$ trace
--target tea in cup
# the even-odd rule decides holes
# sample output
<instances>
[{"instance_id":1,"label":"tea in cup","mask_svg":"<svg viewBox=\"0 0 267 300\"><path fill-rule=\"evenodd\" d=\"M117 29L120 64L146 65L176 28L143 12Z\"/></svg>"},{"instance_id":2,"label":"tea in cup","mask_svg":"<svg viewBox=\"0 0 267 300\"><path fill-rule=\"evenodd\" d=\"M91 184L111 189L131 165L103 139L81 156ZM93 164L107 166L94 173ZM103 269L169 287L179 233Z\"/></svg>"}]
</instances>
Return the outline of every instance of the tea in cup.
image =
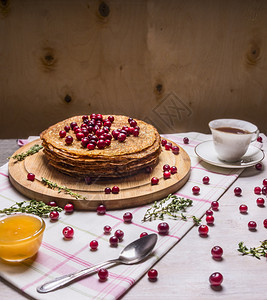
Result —
<instances>
[{"instance_id":1,"label":"tea in cup","mask_svg":"<svg viewBox=\"0 0 267 300\"><path fill-rule=\"evenodd\" d=\"M228 162L235 162L240 161L241 157L245 154L251 142L255 141L257 139L259 132L258 128L253 124L249 122L241 120L235 119L217 119L209 122L209 127L211 131L213 139L213 143L219 159Z\"/></svg>"}]
</instances>

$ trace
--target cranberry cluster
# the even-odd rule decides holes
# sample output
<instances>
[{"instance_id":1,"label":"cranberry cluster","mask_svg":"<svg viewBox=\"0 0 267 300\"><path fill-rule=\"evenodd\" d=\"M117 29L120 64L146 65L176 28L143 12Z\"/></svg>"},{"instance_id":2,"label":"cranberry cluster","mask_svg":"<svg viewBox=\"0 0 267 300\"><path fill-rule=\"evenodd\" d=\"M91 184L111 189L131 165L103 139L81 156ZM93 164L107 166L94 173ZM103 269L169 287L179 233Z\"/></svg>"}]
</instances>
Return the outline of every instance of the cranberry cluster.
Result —
<instances>
[{"instance_id":1,"label":"cranberry cluster","mask_svg":"<svg viewBox=\"0 0 267 300\"><path fill-rule=\"evenodd\" d=\"M177 167L175 166L170 167L168 164L165 164L163 167L163 175L164 179L169 179L171 176L172 175L177 173Z\"/></svg>"},{"instance_id":2,"label":"cranberry cluster","mask_svg":"<svg viewBox=\"0 0 267 300\"><path fill-rule=\"evenodd\" d=\"M169 143L166 139L162 139L161 141L161 145L165 148L165 150L169 151L172 150L173 154L177 155L177 153L178 155L180 150L179 147L174 145L174 147L170 141Z\"/></svg>"},{"instance_id":3,"label":"cranberry cluster","mask_svg":"<svg viewBox=\"0 0 267 300\"><path fill-rule=\"evenodd\" d=\"M113 138L119 141L120 142L124 142L128 136L132 135L135 137L139 136L140 127L138 126L136 120L129 118L128 120L129 126L126 126L126 125L121 128L113 130L112 133Z\"/></svg>"}]
</instances>

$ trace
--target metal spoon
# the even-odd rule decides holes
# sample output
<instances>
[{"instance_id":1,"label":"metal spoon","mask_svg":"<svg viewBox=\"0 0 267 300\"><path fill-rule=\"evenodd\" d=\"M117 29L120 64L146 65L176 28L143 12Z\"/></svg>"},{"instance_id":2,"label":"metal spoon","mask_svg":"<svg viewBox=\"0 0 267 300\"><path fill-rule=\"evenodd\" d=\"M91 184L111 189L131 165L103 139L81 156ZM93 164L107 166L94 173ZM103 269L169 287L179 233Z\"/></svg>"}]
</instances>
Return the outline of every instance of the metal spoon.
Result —
<instances>
[{"instance_id":1,"label":"metal spoon","mask_svg":"<svg viewBox=\"0 0 267 300\"><path fill-rule=\"evenodd\" d=\"M150 234L134 241L125 247L121 252L117 259L111 259L102 263L96 265L92 267L88 268L66 275L59 277L45 283L37 288L38 293L46 293L52 291L69 283L80 278L84 277L109 264L131 264L138 263L151 253L157 241L157 234Z\"/></svg>"}]
</instances>

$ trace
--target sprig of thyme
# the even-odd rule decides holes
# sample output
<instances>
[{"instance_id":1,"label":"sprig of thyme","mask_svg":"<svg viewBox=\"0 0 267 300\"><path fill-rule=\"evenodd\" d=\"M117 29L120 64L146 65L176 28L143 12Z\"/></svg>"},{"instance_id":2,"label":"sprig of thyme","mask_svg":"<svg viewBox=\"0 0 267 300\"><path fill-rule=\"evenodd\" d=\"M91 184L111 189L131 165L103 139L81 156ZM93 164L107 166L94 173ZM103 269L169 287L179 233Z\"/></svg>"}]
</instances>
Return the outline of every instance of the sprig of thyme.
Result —
<instances>
[{"instance_id":1,"label":"sprig of thyme","mask_svg":"<svg viewBox=\"0 0 267 300\"><path fill-rule=\"evenodd\" d=\"M70 189L65 186L61 186L56 183L51 181L47 179L42 177L42 181L41 182L46 186L52 189L58 189L58 193L61 193L59 192L63 191L67 194L68 194L76 199L81 199L85 200L86 198L79 194L71 191Z\"/></svg>"},{"instance_id":2,"label":"sprig of thyme","mask_svg":"<svg viewBox=\"0 0 267 300\"><path fill-rule=\"evenodd\" d=\"M202 221L194 216L187 216L183 214L186 210L186 208L191 207L193 202L192 200L179 197L175 195L169 194L167 197L162 200L158 201L155 201L154 203L146 212L143 219L143 222L147 221L151 221L158 218L162 220L163 220L166 215L171 217L172 218L177 219L188 220L188 218L192 218L195 224L197 225ZM183 212L179 214L176 213L180 211Z\"/></svg>"},{"instance_id":3,"label":"sprig of thyme","mask_svg":"<svg viewBox=\"0 0 267 300\"><path fill-rule=\"evenodd\" d=\"M43 202L41 201L31 200L29 201L17 202L13 205L11 207L0 210L0 213L3 213L9 215L17 212L28 213L37 215L41 217L48 217L50 212L52 211L56 211L61 212L62 208L55 206L54 207L47 205Z\"/></svg>"},{"instance_id":4,"label":"sprig of thyme","mask_svg":"<svg viewBox=\"0 0 267 300\"><path fill-rule=\"evenodd\" d=\"M267 257L267 240L263 240L265 241L261 242L260 241L261 245L257 247L248 248L245 244L244 246L244 242L240 242L238 245L239 247L237 250L243 254L241 255L250 255L259 259L262 257L260 256Z\"/></svg>"},{"instance_id":5,"label":"sprig of thyme","mask_svg":"<svg viewBox=\"0 0 267 300\"><path fill-rule=\"evenodd\" d=\"M30 148L30 149L25 152L23 152L19 154L12 156L11 158L18 160L16 161L21 161L25 159L26 157L34 154L40 151L43 147L42 145L35 144L35 145Z\"/></svg>"}]
</instances>

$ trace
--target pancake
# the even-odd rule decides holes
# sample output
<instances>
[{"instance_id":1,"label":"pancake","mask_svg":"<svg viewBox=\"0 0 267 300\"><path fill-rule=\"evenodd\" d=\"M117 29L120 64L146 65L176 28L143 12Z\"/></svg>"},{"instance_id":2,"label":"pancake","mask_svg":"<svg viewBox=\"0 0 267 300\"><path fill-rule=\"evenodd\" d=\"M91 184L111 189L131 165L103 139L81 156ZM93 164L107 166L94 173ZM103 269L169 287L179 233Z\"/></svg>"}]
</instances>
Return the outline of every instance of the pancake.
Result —
<instances>
[{"instance_id":1,"label":"pancake","mask_svg":"<svg viewBox=\"0 0 267 300\"><path fill-rule=\"evenodd\" d=\"M41 137L45 155L51 165L59 171L74 177L109 178L116 178L135 174L148 166L152 167L157 164L161 150L160 137L155 127L141 120L133 120L125 116L117 115L110 117L113 122L109 122L109 116L103 116L94 114L90 117L82 116L76 116L60 122L50 127L41 133ZM76 123L78 125L66 132L66 136L72 136L73 142L69 144L66 143L66 137L60 137L59 131L63 131L62 136L64 135L64 127ZM91 141L96 144L94 149L88 149L88 141L91 145ZM77 132L83 130L85 136L81 135L77 139ZM125 134L126 140L120 139ZM119 138L115 135L121 134ZM109 141L103 142L108 139Z\"/></svg>"}]
</instances>

